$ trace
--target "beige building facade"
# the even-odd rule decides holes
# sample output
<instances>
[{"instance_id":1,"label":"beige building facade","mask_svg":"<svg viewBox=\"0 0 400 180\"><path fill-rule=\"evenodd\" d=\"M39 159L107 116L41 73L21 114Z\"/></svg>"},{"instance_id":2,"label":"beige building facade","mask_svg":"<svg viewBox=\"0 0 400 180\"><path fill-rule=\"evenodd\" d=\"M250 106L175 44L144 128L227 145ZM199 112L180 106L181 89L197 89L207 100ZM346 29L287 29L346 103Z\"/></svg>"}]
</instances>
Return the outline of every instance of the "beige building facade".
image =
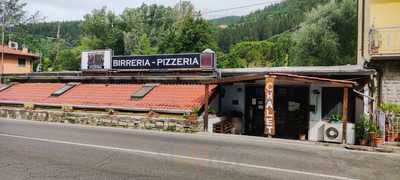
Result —
<instances>
[{"instance_id":1,"label":"beige building facade","mask_svg":"<svg viewBox=\"0 0 400 180\"><path fill-rule=\"evenodd\" d=\"M358 64L363 65L368 68L372 68L377 70L378 74L374 77L375 81L370 87L377 87L371 89L370 95L376 97L377 101L375 104L376 107L379 103L388 102L400 103L400 0L358 0L358 15L359 19L358 24Z\"/></svg>"},{"instance_id":2,"label":"beige building facade","mask_svg":"<svg viewBox=\"0 0 400 180\"><path fill-rule=\"evenodd\" d=\"M28 50L26 49L21 50L8 47L4 46L0 46L0 51L3 55L2 61L1 59L0 62L0 70L2 74L17 74L28 73L33 72L33 64L34 60L38 59L38 56L34 54L28 52Z\"/></svg>"}]
</instances>

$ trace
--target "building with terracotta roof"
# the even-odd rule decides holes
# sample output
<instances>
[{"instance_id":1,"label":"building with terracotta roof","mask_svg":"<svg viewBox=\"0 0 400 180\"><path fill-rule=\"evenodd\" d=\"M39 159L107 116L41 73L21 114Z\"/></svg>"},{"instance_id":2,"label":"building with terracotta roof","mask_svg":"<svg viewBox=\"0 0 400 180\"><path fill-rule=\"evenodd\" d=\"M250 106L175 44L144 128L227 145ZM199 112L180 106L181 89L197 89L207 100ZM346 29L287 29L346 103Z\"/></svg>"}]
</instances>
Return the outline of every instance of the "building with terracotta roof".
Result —
<instances>
[{"instance_id":1,"label":"building with terracotta roof","mask_svg":"<svg viewBox=\"0 0 400 180\"><path fill-rule=\"evenodd\" d=\"M33 64L34 60L38 59L40 57L37 55L29 52L27 48L24 48L21 50L17 48L12 48L8 46L4 46L0 45L0 53L4 54L4 58L2 62L0 62L0 71L4 74L9 74L28 73L33 72Z\"/></svg>"},{"instance_id":2,"label":"building with terracotta roof","mask_svg":"<svg viewBox=\"0 0 400 180\"><path fill-rule=\"evenodd\" d=\"M0 105L9 106L25 106L29 104L40 107L61 109L66 105L77 111L89 111L93 110L134 113L176 115L189 122L191 115L199 115L195 122L202 124L204 130L211 132L242 134L256 136L268 136L292 139L304 139L313 141L344 142L355 144L354 124L369 108L370 99L364 90L365 85L369 83L376 72L359 65L353 65L322 67L295 67L216 69L214 53L210 52L187 54L139 56L111 56L111 52L105 53L101 50L82 53L81 71L69 72L51 72L18 74L5 76L5 80L9 85L0 88ZM27 117L39 118L43 115L33 116L28 113ZM7 117L16 117L19 115L7 115ZM150 118L144 115L146 121Z\"/></svg>"}]
</instances>

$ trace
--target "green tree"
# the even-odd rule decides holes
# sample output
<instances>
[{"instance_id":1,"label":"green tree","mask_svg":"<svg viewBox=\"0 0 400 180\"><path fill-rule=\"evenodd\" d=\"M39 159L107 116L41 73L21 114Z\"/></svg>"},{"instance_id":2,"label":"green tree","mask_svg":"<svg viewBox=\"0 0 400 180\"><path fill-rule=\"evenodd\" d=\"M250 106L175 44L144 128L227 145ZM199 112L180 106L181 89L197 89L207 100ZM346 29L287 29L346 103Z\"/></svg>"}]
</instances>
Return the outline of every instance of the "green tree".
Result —
<instances>
[{"instance_id":1,"label":"green tree","mask_svg":"<svg viewBox=\"0 0 400 180\"><path fill-rule=\"evenodd\" d=\"M294 50L295 55L293 61L291 65L333 65L338 59L338 49L339 45L337 36L331 29L327 23L329 23L325 20L320 20L319 22L308 25L298 31L294 36L294 40L296 43Z\"/></svg>"},{"instance_id":2,"label":"green tree","mask_svg":"<svg viewBox=\"0 0 400 180\"><path fill-rule=\"evenodd\" d=\"M109 11L104 7L101 9L97 9L93 10L90 14L85 15L84 19L81 23L82 37L82 41L86 41L84 43L89 46L90 49L109 49L107 48L113 49L115 54L124 54L124 50L123 31L121 30L122 22L120 17L115 15L113 12Z\"/></svg>"},{"instance_id":3,"label":"green tree","mask_svg":"<svg viewBox=\"0 0 400 180\"><path fill-rule=\"evenodd\" d=\"M230 50L228 54L218 54L218 66L221 68L230 68L253 67L259 67L272 66L274 62L274 43L267 41L246 41L235 44Z\"/></svg>"},{"instance_id":4,"label":"green tree","mask_svg":"<svg viewBox=\"0 0 400 180\"><path fill-rule=\"evenodd\" d=\"M16 41L16 39L22 35L26 30L24 27L25 25L30 23L34 23L41 19L40 13L36 12L32 15L28 15L25 10L27 3L24 2L20 0L1 0L0 3L0 17L2 28L6 34L5 38L6 41L11 40Z\"/></svg>"},{"instance_id":5,"label":"green tree","mask_svg":"<svg viewBox=\"0 0 400 180\"><path fill-rule=\"evenodd\" d=\"M196 18L192 16L188 16L183 19L183 21L177 25L177 39L176 37L177 44L176 51L181 53L186 52L200 52L208 48L216 49L216 44L212 36L212 31L207 21L200 17Z\"/></svg>"},{"instance_id":6,"label":"green tree","mask_svg":"<svg viewBox=\"0 0 400 180\"><path fill-rule=\"evenodd\" d=\"M148 38L146 34L144 34L140 37L139 41L138 46L135 50L134 48L133 54L140 55L149 55L158 53L158 49L156 48L151 47L150 39Z\"/></svg>"},{"instance_id":7,"label":"green tree","mask_svg":"<svg viewBox=\"0 0 400 180\"><path fill-rule=\"evenodd\" d=\"M201 18L197 18L190 16L186 17L180 22L163 37L163 40L160 45L160 53L173 53L196 52L201 52L208 48L216 50L217 46L215 40L213 39L211 27L209 26L207 21Z\"/></svg>"},{"instance_id":8,"label":"green tree","mask_svg":"<svg viewBox=\"0 0 400 180\"><path fill-rule=\"evenodd\" d=\"M0 12L1 20L5 22L4 24L6 28L14 27L17 26L25 21L26 17L26 13L24 9L24 8L27 4L18 0L4 0L0 1Z\"/></svg>"},{"instance_id":9,"label":"green tree","mask_svg":"<svg viewBox=\"0 0 400 180\"><path fill-rule=\"evenodd\" d=\"M121 17L124 23L123 29L124 31L125 53L130 54L134 49L138 49L139 43L143 35L146 35L149 40L151 48L156 48L161 44L162 38L173 26L176 21L176 13L174 9L170 7L165 7L161 5L148 5L144 4L138 8L129 8L125 9Z\"/></svg>"},{"instance_id":10,"label":"green tree","mask_svg":"<svg viewBox=\"0 0 400 180\"><path fill-rule=\"evenodd\" d=\"M293 36L296 45L293 49L293 60L290 65L331 65L350 64L355 63L356 57L357 35L357 2L354 0L343 0L339 1L333 1L325 5L320 6L309 13L304 23L302 23L301 27Z\"/></svg>"},{"instance_id":11,"label":"green tree","mask_svg":"<svg viewBox=\"0 0 400 180\"><path fill-rule=\"evenodd\" d=\"M278 66L289 66L290 62L291 54L291 50L294 45L294 43L292 37L292 33L288 32L286 32L272 38L269 41L274 44L273 49L273 56L272 54L273 60L273 66L277 67Z\"/></svg>"},{"instance_id":12,"label":"green tree","mask_svg":"<svg viewBox=\"0 0 400 180\"><path fill-rule=\"evenodd\" d=\"M75 70L75 71L80 69L80 58L81 52L82 50L77 47L75 48L69 49L65 49L60 52L60 69L65 70Z\"/></svg>"}]
</instances>

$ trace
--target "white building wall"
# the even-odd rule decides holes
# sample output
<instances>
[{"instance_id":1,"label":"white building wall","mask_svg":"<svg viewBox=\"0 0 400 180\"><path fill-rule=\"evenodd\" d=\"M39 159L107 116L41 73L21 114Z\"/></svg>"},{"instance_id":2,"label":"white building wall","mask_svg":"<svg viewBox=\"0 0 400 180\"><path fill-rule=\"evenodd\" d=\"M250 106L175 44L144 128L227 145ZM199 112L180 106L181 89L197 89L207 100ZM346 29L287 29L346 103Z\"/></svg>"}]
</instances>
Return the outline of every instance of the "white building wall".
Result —
<instances>
[{"instance_id":1,"label":"white building wall","mask_svg":"<svg viewBox=\"0 0 400 180\"><path fill-rule=\"evenodd\" d=\"M242 133L244 133L245 115L245 91L246 87L245 84L241 83L236 83L232 85L226 85L222 86L225 90L225 95L221 100L222 105L221 110L222 113L226 114L230 114L230 112L235 111L242 112L243 116L242 117ZM236 104L234 103L237 102Z\"/></svg>"},{"instance_id":2,"label":"white building wall","mask_svg":"<svg viewBox=\"0 0 400 180\"><path fill-rule=\"evenodd\" d=\"M327 122L322 120L322 88L317 86L311 86L310 89L310 105L314 105L315 107L315 112L310 112L309 131L308 136L308 140L313 141L324 141L324 127L325 123L329 123ZM347 141L347 144L354 144L355 142L355 136L354 123L348 123L347 126L347 133L346 137ZM319 94L314 92L317 92L318 90Z\"/></svg>"},{"instance_id":3,"label":"white building wall","mask_svg":"<svg viewBox=\"0 0 400 180\"><path fill-rule=\"evenodd\" d=\"M315 106L315 110L314 112L310 111L310 120L309 125L308 140L313 141L323 141L323 137L324 121L322 121L322 87L312 86L310 88L310 106ZM319 94L317 93L313 93L315 92L319 92Z\"/></svg>"},{"instance_id":4,"label":"white building wall","mask_svg":"<svg viewBox=\"0 0 400 180\"><path fill-rule=\"evenodd\" d=\"M225 95L226 96L222 97L222 101L221 101L223 106L221 107L221 111L224 113L228 114L233 111L238 111L243 113L244 115L245 111L245 85L240 83L241 84L225 85L223 87L225 90ZM237 102L237 104L234 104L234 102Z\"/></svg>"}]
</instances>

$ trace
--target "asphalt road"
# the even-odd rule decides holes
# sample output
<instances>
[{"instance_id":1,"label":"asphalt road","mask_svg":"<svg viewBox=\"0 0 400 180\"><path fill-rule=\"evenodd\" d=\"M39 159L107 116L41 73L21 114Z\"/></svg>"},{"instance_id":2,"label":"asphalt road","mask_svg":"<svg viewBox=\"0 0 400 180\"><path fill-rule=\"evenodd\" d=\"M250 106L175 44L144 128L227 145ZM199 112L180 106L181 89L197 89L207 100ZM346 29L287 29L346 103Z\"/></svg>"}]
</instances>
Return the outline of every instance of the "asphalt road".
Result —
<instances>
[{"instance_id":1,"label":"asphalt road","mask_svg":"<svg viewBox=\"0 0 400 180\"><path fill-rule=\"evenodd\" d=\"M396 154L374 153L345 150L341 148L306 144L292 141L239 136L227 136L202 134L196 135L167 133L161 132L95 127L25 121L8 120L0 119L0 180L8 180L39 179L37 180L56 179L113 180L126 179L150 180L157 179L163 180L220 179L236 180L259 179L365 179L400 179L400 155Z\"/></svg>"}]
</instances>

